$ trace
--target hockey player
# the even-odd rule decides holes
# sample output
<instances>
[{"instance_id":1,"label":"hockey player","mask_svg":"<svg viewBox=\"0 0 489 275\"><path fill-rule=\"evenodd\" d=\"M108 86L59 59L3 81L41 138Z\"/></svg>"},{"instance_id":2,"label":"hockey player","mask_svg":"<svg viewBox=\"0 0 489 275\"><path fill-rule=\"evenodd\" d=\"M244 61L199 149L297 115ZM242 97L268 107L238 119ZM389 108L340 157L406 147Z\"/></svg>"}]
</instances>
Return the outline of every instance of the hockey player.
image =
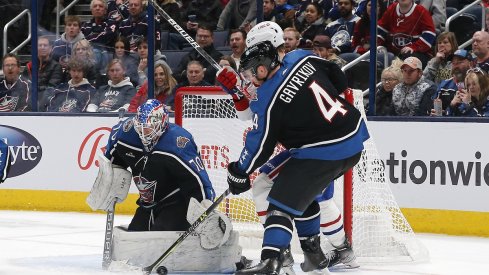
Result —
<instances>
[{"instance_id":1,"label":"hockey player","mask_svg":"<svg viewBox=\"0 0 489 275\"><path fill-rule=\"evenodd\" d=\"M340 262L350 267L358 267L354 254L346 238L340 211L333 199L334 189L334 184L330 184L316 199L320 206L321 211L320 220L320 224L321 230L335 249L324 256L319 244L319 236L315 235L308 238L303 238L302 245L305 256L305 262L301 265L302 269L306 272L321 268L334 266ZM290 157L289 151L283 151L265 164L259 170L260 174L255 180L253 186L253 196L260 221L265 224L266 215L269 204L266 200L272 185L270 184L277 175L281 168ZM283 33L279 25L273 22L262 22L255 27L248 33L247 46L250 47L261 41L270 41L278 51L280 61L285 57ZM238 79L231 73L223 72L219 79L226 84L221 84L223 88L233 95L238 116L242 120L252 119L252 114L249 108L249 104L248 97L239 97L232 91L238 89L244 90L244 94L249 94L250 85L241 84L241 87L234 87L233 82ZM291 254L286 250L284 257L284 269L293 265L293 259ZM333 83L339 91L346 90L346 83L339 81ZM229 82L225 75L229 76Z\"/></svg>"},{"instance_id":2,"label":"hockey player","mask_svg":"<svg viewBox=\"0 0 489 275\"><path fill-rule=\"evenodd\" d=\"M0 183L3 183L6 179L11 165L10 160L10 152L7 145L4 141L0 139Z\"/></svg>"},{"instance_id":3,"label":"hockey player","mask_svg":"<svg viewBox=\"0 0 489 275\"><path fill-rule=\"evenodd\" d=\"M238 194L250 188L249 174L270 157L277 141L290 151L291 157L284 165L274 181L267 199L270 203L268 207L262 251L262 262L255 267L238 272L237 274L275 274L280 271L282 264L281 252L288 247L291 239L292 228L292 219L299 217L295 221L299 236L313 236L319 234L319 206L315 198L334 179L358 162L363 146L363 141L368 138L368 133L359 112L352 106L339 96L340 91L333 85L332 80L339 81L345 78L338 67L304 51L291 52L280 63L277 51L269 40L252 45L244 54L242 71L249 71L244 75L252 75L252 81L258 87L256 100L252 100L250 106L253 113L254 129L247 134L245 146L238 161L230 163L228 167L228 182L233 193ZM294 171L301 171L300 176Z\"/></svg>"},{"instance_id":4,"label":"hockey player","mask_svg":"<svg viewBox=\"0 0 489 275\"><path fill-rule=\"evenodd\" d=\"M112 128L104 156L112 167L125 169L131 167L132 177L140 193L140 197L137 202L138 208L128 228L131 231L165 231L186 230L190 226L186 219L187 207L191 198L196 198L199 202L205 199L214 200L215 194L206 171L199 165L201 161L197 148L190 133L178 126L169 122L169 115L164 105L157 100L151 99L140 106L134 119L125 119ZM130 172L120 171L126 174Z\"/></svg>"},{"instance_id":5,"label":"hockey player","mask_svg":"<svg viewBox=\"0 0 489 275\"><path fill-rule=\"evenodd\" d=\"M138 108L136 117L123 120L113 127L109 139L104 156L99 159L100 169L96 180L87 201L90 207L95 210L99 209L107 211L111 209L114 201L120 202L125 199L132 179L139 191L138 207L135 214L127 228L128 231L186 231L190 226L210 204L215 197L213 188L202 162L196 145L190 133L176 124L169 123L169 114L164 105L155 99L149 99ZM205 241L201 235L200 246L196 243L194 251L201 247L205 249L214 249L224 244L229 236L231 229L230 221L222 215L215 213L217 219L211 218L213 212L206 220L216 221L214 227L202 225L197 229L204 228L199 234L205 236ZM143 262L155 255L148 255ZM236 261L232 262L233 268L235 262L240 261L238 256Z\"/></svg>"}]
</instances>

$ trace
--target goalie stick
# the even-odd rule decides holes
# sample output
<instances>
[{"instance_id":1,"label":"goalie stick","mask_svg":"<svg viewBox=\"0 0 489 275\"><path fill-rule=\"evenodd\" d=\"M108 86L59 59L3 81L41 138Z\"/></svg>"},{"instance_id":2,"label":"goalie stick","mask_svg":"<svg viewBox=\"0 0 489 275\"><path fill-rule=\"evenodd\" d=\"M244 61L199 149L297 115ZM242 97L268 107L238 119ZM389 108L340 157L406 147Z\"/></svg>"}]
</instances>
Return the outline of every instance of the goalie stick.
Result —
<instances>
[{"instance_id":1,"label":"goalie stick","mask_svg":"<svg viewBox=\"0 0 489 275\"><path fill-rule=\"evenodd\" d=\"M198 219L191 225L189 229L182 234L165 252L152 264L143 268L142 270L144 274L149 274L167 258L186 238L195 231L196 228L204 221L205 221L208 216L223 200L231 192L228 188L224 193L220 195L206 211L200 215ZM161 269L166 269L165 267Z\"/></svg>"},{"instance_id":2,"label":"goalie stick","mask_svg":"<svg viewBox=\"0 0 489 275\"><path fill-rule=\"evenodd\" d=\"M111 204L110 208L107 212L106 224L104 240L104 246L102 264L102 268L107 271L112 261L112 245L113 235L114 217L115 213L116 199ZM124 118L125 112L125 108L120 108L118 111L118 117L120 122Z\"/></svg>"}]
</instances>

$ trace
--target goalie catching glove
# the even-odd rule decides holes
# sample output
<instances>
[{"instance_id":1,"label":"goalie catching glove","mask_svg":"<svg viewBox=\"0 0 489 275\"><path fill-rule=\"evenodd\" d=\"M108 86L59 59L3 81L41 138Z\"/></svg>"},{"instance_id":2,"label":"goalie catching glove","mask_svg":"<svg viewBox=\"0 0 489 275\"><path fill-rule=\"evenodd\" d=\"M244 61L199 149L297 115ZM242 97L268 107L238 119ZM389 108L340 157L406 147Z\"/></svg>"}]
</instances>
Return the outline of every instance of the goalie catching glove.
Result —
<instances>
[{"instance_id":1,"label":"goalie catching glove","mask_svg":"<svg viewBox=\"0 0 489 275\"><path fill-rule=\"evenodd\" d=\"M218 248L228 241L232 229L232 225L228 217L217 211L213 210L210 215L206 217L204 221L197 227L196 232L199 234L201 247L209 250ZM190 198L187 214L187 221L192 224L212 205L212 201L205 199L199 203L194 197Z\"/></svg>"},{"instance_id":2,"label":"goalie catching glove","mask_svg":"<svg viewBox=\"0 0 489 275\"><path fill-rule=\"evenodd\" d=\"M249 177L246 173L241 172L237 167L237 162L231 162L228 166L228 171L227 180L231 193L235 195L248 191L251 187L251 183Z\"/></svg>"},{"instance_id":3,"label":"goalie catching glove","mask_svg":"<svg viewBox=\"0 0 489 275\"><path fill-rule=\"evenodd\" d=\"M123 168L112 164L104 155L99 155L98 159L99 161L99 171L89 195L86 200L87 204L94 210L100 210L109 211L114 200L119 203L125 200L127 196L130 187L132 176L130 172Z\"/></svg>"}]
</instances>

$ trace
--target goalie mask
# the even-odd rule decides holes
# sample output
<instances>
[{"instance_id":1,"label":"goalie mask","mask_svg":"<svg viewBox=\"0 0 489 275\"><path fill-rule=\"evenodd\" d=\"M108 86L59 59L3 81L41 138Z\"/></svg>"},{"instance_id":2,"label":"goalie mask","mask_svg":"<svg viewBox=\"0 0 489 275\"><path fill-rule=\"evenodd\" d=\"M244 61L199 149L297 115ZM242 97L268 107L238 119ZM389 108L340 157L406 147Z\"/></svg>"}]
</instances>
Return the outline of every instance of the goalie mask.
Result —
<instances>
[{"instance_id":1,"label":"goalie mask","mask_svg":"<svg viewBox=\"0 0 489 275\"><path fill-rule=\"evenodd\" d=\"M264 41L254 45L246 50L241 57L240 66L240 70L243 76L247 78L253 76L258 80L263 81L267 78L271 71L275 68L280 64L278 53L273 44L269 41ZM264 66L268 71L268 75L264 78L261 79L257 78L257 68L260 66ZM251 79L246 79L247 81L251 81Z\"/></svg>"},{"instance_id":2,"label":"goalie mask","mask_svg":"<svg viewBox=\"0 0 489 275\"><path fill-rule=\"evenodd\" d=\"M169 121L169 116L168 112L163 104L159 101L155 99L149 99L137 109L137 115L133 118L135 131L137 132L143 144L146 148L150 150L156 143L168 127Z\"/></svg>"}]
</instances>

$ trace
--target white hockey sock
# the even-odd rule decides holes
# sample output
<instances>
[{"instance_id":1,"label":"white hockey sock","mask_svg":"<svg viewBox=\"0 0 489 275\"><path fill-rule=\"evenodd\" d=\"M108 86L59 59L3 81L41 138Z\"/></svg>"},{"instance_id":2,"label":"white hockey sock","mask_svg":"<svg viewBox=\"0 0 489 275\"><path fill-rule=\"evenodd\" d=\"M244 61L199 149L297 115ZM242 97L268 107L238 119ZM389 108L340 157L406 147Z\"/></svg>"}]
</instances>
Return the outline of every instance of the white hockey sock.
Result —
<instances>
[{"instance_id":1,"label":"white hockey sock","mask_svg":"<svg viewBox=\"0 0 489 275\"><path fill-rule=\"evenodd\" d=\"M331 244L336 247L342 245L346 239L345 233L343 225L343 221L340 210L336 205L332 198L331 200L322 201L319 203L321 211L320 223L321 231L326 237Z\"/></svg>"}]
</instances>

